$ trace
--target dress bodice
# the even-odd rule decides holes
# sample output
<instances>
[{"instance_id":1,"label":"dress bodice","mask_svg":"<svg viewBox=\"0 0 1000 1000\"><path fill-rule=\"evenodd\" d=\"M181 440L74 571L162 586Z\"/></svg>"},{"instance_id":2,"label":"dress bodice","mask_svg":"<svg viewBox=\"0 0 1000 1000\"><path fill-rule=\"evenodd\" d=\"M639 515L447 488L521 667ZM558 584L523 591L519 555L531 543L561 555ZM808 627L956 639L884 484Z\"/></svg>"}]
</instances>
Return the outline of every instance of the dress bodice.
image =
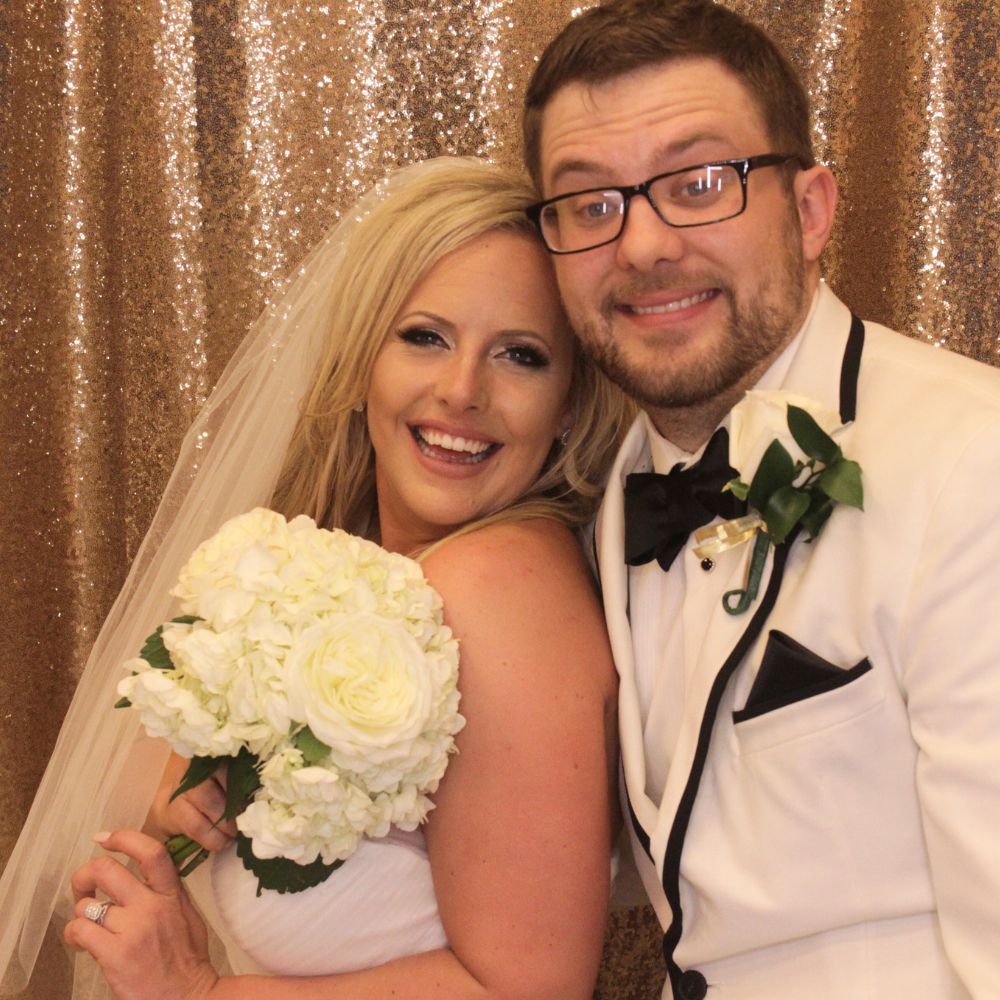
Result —
<instances>
[{"instance_id":1,"label":"dress bodice","mask_svg":"<svg viewBox=\"0 0 1000 1000\"><path fill-rule=\"evenodd\" d=\"M423 832L406 833L393 830L387 838L361 841L355 853L323 883L300 893L282 894L265 889L258 897L256 877L246 870L232 847L213 857L211 877L216 906L231 938L252 961L240 969L238 957L231 956L235 972L263 971L275 975L328 975L372 967L397 958L447 946L447 940L439 916Z\"/></svg>"}]
</instances>

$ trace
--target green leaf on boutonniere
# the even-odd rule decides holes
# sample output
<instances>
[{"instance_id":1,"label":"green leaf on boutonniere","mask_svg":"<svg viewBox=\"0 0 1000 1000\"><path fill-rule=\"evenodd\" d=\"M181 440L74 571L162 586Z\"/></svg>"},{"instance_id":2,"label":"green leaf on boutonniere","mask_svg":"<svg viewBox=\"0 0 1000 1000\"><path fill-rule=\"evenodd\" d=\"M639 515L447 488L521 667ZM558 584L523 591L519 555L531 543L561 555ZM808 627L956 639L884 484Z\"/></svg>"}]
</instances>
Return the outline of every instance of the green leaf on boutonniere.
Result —
<instances>
[{"instance_id":1,"label":"green leaf on boutonniere","mask_svg":"<svg viewBox=\"0 0 1000 1000\"><path fill-rule=\"evenodd\" d=\"M334 871L342 865L343 861L326 864L319 858L305 866L285 858L259 859L253 853L251 839L238 832L236 839L236 852L246 869L258 877L257 897L266 888L280 893L298 892L322 883Z\"/></svg>"},{"instance_id":2,"label":"green leaf on boutonniere","mask_svg":"<svg viewBox=\"0 0 1000 1000\"><path fill-rule=\"evenodd\" d=\"M260 780L257 768L260 760L245 747L241 747L236 757L230 758L227 769L226 786L226 805L221 819L228 820L234 818L243 811L252 795L260 786Z\"/></svg>"},{"instance_id":3,"label":"green leaf on boutonniere","mask_svg":"<svg viewBox=\"0 0 1000 1000\"><path fill-rule=\"evenodd\" d=\"M808 494L789 485L781 487L770 496L764 509L761 514L767 526L767 533L776 545L780 545L785 539L809 508L810 500Z\"/></svg>"},{"instance_id":4,"label":"green leaf on boutonniere","mask_svg":"<svg viewBox=\"0 0 1000 1000\"><path fill-rule=\"evenodd\" d=\"M789 404L787 415L788 427L795 441L809 458L820 461L826 466L830 466L842 457L841 449L805 409Z\"/></svg>"},{"instance_id":5,"label":"green leaf on boutonniere","mask_svg":"<svg viewBox=\"0 0 1000 1000\"><path fill-rule=\"evenodd\" d=\"M863 491L860 465L853 461L842 459L824 470L818 482L819 489L833 500L863 510Z\"/></svg>"},{"instance_id":6,"label":"green leaf on boutonniere","mask_svg":"<svg viewBox=\"0 0 1000 1000\"><path fill-rule=\"evenodd\" d=\"M164 670L171 670L175 668L171 658L163 642L162 635L165 626L161 625L148 637L140 651L139 656L154 668ZM182 624L192 624L202 619L197 616L186 615L171 619L171 623Z\"/></svg>"},{"instance_id":7,"label":"green leaf on boutonniere","mask_svg":"<svg viewBox=\"0 0 1000 1000\"><path fill-rule=\"evenodd\" d=\"M747 499L750 506L761 513L767 521L765 509L771 496L782 487L791 486L796 474L795 464L787 449L777 440L773 440L764 453L749 488Z\"/></svg>"},{"instance_id":8,"label":"green leaf on boutonniere","mask_svg":"<svg viewBox=\"0 0 1000 1000\"><path fill-rule=\"evenodd\" d=\"M311 766L326 758L331 753L331 748L317 738L307 725L296 734L293 740L295 746L303 755L305 763Z\"/></svg>"},{"instance_id":9,"label":"green leaf on boutonniere","mask_svg":"<svg viewBox=\"0 0 1000 1000\"><path fill-rule=\"evenodd\" d=\"M801 522L802 526L809 536L808 541L811 542L819 534L833 510L834 501L820 492L812 492L810 500L809 508L802 518Z\"/></svg>"},{"instance_id":10,"label":"green leaf on boutonniere","mask_svg":"<svg viewBox=\"0 0 1000 1000\"><path fill-rule=\"evenodd\" d=\"M722 492L730 492L740 500L746 500L750 489L749 485L738 478L734 478L723 487Z\"/></svg>"},{"instance_id":11,"label":"green leaf on boutonniere","mask_svg":"<svg viewBox=\"0 0 1000 1000\"><path fill-rule=\"evenodd\" d=\"M170 802L185 792L190 790L209 778L226 758L222 757L193 757L184 775L180 784L170 797Z\"/></svg>"}]
</instances>

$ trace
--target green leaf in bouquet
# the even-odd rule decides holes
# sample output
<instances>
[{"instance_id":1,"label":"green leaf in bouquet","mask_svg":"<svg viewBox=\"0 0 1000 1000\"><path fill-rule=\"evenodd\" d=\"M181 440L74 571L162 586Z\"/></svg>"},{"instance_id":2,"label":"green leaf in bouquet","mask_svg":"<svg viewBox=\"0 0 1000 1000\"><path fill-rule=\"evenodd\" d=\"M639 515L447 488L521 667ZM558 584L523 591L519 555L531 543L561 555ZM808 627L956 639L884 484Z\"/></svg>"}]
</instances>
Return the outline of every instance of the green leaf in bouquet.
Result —
<instances>
[{"instance_id":1,"label":"green leaf in bouquet","mask_svg":"<svg viewBox=\"0 0 1000 1000\"><path fill-rule=\"evenodd\" d=\"M127 697L122 697L115 702L113 707L117 709L118 708L126 708L131 707L132 703Z\"/></svg>"},{"instance_id":2,"label":"green leaf in bouquet","mask_svg":"<svg viewBox=\"0 0 1000 1000\"><path fill-rule=\"evenodd\" d=\"M818 482L820 490L833 500L863 510L863 491L860 465L856 462L844 459L825 469Z\"/></svg>"},{"instance_id":3,"label":"green leaf in bouquet","mask_svg":"<svg viewBox=\"0 0 1000 1000\"><path fill-rule=\"evenodd\" d=\"M791 486L783 486L774 492L768 500L766 507L761 513L767 525L767 532L776 545L780 545L809 508L810 499L808 494Z\"/></svg>"},{"instance_id":4,"label":"green leaf in bouquet","mask_svg":"<svg viewBox=\"0 0 1000 1000\"><path fill-rule=\"evenodd\" d=\"M796 475L795 463L787 450L778 440L774 440L765 451L750 486L747 498L749 505L767 519L765 512L769 500L774 493L783 487L790 487Z\"/></svg>"},{"instance_id":5,"label":"green leaf in bouquet","mask_svg":"<svg viewBox=\"0 0 1000 1000\"><path fill-rule=\"evenodd\" d=\"M280 893L296 893L320 884L342 865L343 861L326 864L319 858L305 866L285 858L259 859L253 853L251 839L238 832L236 839L236 853L243 863L244 867L258 878L257 896L259 897L265 888Z\"/></svg>"},{"instance_id":6,"label":"green leaf in bouquet","mask_svg":"<svg viewBox=\"0 0 1000 1000\"><path fill-rule=\"evenodd\" d=\"M146 639L138 655L155 669L168 670L174 669L174 664L162 640L163 626L161 625Z\"/></svg>"},{"instance_id":7,"label":"green leaf in bouquet","mask_svg":"<svg viewBox=\"0 0 1000 1000\"><path fill-rule=\"evenodd\" d=\"M837 461L842 455L840 448L805 409L789 404L787 418L789 429L795 441L806 455L828 466Z\"/></svg>"},{"instance_id":8,"label":"green leaf in bouquet","mask_svg":"<svg viewBox=\"0 0 1000 1000\"><path fill-rule=\"evenodd\" d=\"M227 769L226 792L226 806L221 819L233 819L243 811L252 795L261 786L257 769L259 762L258 757L249 751L246 747L242 747L235 758L230 758Z\"/></svg>"},{"instance_id":9,"label":"green leaf in bouquet","mask_svg":"<svg viewBox=\"0 0 1000 1000\"><path fill-rule=\"evenodd\" d=\"M330 754L331 748L316 737L307 725L296 734L293 741L296 747L303 755L305 763L310 766L318 763Z\"/></svg>"},{"instance_id":10,"label":"green leaf in bouquet","mask_svg":"<svg viewBox=\"0 0 1000 1000\"><path fill-rule=\"evenodd\" d=\"M170 802L185 792L190 790L209 778L227 758L223 757L193 757L184 775L180 784L170 797Z\"/></svg>"},{"instance_id":11,"label":"green leaf in bouquet","mask_svg":"<svg viewBox=\"0 0 1000 1000\"><path fill-rule=\"evenodd\" d=\"M140 651L140 657L156 669L167 670L176 669L163 642L162 636L164 625L161 625L147 638ZM192 624L203 619L197 616L183 615L170 620L170 624Z\"/></svg>"}]
</instances>

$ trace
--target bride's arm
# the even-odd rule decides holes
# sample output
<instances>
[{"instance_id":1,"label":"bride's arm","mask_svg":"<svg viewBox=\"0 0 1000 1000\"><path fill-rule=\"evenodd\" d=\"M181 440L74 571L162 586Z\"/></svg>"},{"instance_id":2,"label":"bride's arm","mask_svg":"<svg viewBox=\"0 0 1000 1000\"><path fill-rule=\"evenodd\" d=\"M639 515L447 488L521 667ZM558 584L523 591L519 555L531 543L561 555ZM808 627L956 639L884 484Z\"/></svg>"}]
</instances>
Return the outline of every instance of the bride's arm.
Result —
<instances>
[{"instance_id":1,"label":"bride's arm","mask_svg":"<svg viewBox=\"0 0 1000 1000\"><path fill-rule=\"evenodd\" d=\"M549 522L534 521L495 525L447 543L425 561L427 576L445 598L446 618L460 638L462 711L468 719L429 818L427 839L438 905L451 947L394 961L373 969L331 977L295 978L250 976L207 978L203 960L192 962L189 954L162 962L190 969L188 985L166 980L162 992L153 987L149 956L159 947L146 938L133 952L142 968L133 997L263 1000L580 1000L590 997L600 957L609 885L609 768L614 680L600 609L578 548L568 531ZM92 941L105 930L77 920L70 924ZM144 934L154 935L164 916L144 918ZM124 912L110 912L121 927Z\"/></svg>"},{"instance_id":2,"label":"bride's arm","mask_svg":"<svg viewBox=\"0 0 1000 1000\"><path fill-rule=\"evenodd\" d=\"M600 958L607 909L611 828L609 765L617 750L614 729L616 684L600 606L578 545L567 530L546 521L500 525L445 545L425 569L445 599L446 618L460 637L462 712L469 719L431 815L427 837L439 907L451 947L462 965L493 996L590 997Z\"/></svg>"}]
</instances>

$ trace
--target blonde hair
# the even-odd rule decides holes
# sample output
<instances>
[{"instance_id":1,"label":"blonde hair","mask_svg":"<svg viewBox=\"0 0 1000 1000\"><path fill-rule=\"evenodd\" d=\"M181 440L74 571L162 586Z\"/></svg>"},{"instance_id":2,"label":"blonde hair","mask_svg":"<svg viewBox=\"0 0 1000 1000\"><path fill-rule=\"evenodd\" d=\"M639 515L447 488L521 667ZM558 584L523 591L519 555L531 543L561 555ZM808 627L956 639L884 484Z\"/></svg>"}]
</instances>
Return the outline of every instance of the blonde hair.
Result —
<instances>
[{"instance_id":1,"label":"blonde hair","mask_svg":"<svg viewBox=\"0 0 1000 1000\"><path fill-rule=\"evenodd\" d=\"M409 294L441 259L470 240L496 229L516 232L538 239L523 210L538 197L528 183L505 169L475 159L443 158L400 171L386 184L386 192L355 226L331 281L329 300L338 304L324 333L327 346L306 394L275 491L273 505L288 516L305 512L322 525L377 538L374 454L362 409L376 356ZM584 359L576 347L569 397L573 423L565 446L556 445L530 491L511 507L461 528L462 532L499 518L545 516L576 526L591 518L607 467L634 411L621 391Z\"/></svg>"}]
</instances>

